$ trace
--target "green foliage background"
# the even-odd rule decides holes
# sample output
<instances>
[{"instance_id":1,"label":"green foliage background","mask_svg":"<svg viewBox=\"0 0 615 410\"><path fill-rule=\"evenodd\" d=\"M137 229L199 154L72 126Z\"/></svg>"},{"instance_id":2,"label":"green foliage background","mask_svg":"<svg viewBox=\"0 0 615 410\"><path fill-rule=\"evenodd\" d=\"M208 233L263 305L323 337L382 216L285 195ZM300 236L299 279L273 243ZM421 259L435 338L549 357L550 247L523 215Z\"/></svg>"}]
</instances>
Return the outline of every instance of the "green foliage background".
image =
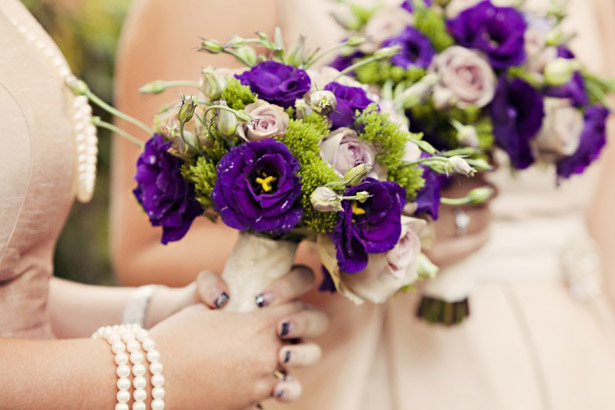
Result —
<instances>
[{"instance_id":1,"label":"green foliage background","mask_svg":"<svg viewBox=\"0 0 615 410\"><path fill-rule=\"evenodd\" d=\"M97 94L108 102L113 103L113 74L115 53L121 27L131 0L22 0L26 6L56 42L66 57L75 75L84 79ZM109 179L110 157L110 134L105 131L99 131L99 162L96 191L93 200L87 204L75 203L57 246L54 263L56 276L87 283L113 284L109 254ZM110 120L106 114L95 109L95 114Z\"/></svg>"}]
</instances>

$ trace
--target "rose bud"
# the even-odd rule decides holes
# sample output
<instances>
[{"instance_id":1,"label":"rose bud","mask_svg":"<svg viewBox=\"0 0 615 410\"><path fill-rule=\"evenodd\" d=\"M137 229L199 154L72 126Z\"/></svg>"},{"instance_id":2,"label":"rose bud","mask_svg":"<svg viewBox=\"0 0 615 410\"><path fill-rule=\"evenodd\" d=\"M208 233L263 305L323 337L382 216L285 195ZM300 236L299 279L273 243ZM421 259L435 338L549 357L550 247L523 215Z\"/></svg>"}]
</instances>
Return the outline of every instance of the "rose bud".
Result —
<instances>
[{"instance_id":1,"label":"rose bud","mask_svg":"<svg viewBox=\"0 0 615 410\"><path fill-rule=\"evenodd\" d=\"M346 185L350 186L354 186L359 185L366 176L371 172L373 168L371 165L363 163L356 166L347 171L344 175L344 178L346 182Z\"/></svg>"},{"instance_id":2,"label":"rose bud","mask_svg":"<svg viewBox=\"0 0 615 410\"><path fill-rule=\"evenodd\" d=\"M576 71L580 68L578 62L571 59L557 58L545 65L544 74L545 84L552 86L560 86L566 84L571 80L574 73Z\"/></svg>"},{"instance_id":3,"label":"rose bud","mask_svg":"<svg viewBox=\"0 0 615 410\"><path fill-rule=\"evenodd\" d=\"M317 91L311 94L310 99L310 106L317 114L322 115L327 115L334 111L337 105L337 100L333 92L324 90L320 90L322 91Z\"/></svg>"},{"instance_id":4,"label":"rose bud","mask_svg":"<svg viewBox=\"0 0 615 410\"><path fill-rule=\"evenodd\" d=\"M187 122L191 120L193 116L197 106L196 99L192 96L184 96L182 100L181 106L178 113L178 118L180 122Z\"/></svg>"},{"instance_id":5,"label":"rose bud","mask_svg":"<svg viewBox=\"0 0 615 410\"><path fill-rule=\"evenodd\" d=\"M311 194L310 199L312 205L317 211L322 212L326 212L343 211L343 207L341 205L341 200L342 198L331 189L326 187L319 187Z\"/></svg>"},{"instance_id":6,"label":"rose bud","mask_svg":"<svg viewBox=\"0 0 615 410\"><path fill-rule=\"evenodd\" d=\"M466 160L459 156L453 156L448 159L448 164L449 168L453 173L460 174L464 175L468 177L475 175L476 171L473 167L470 166Z\"/></svg>"},{"instance_id":7,"label":"rose bud","mask_svg":"<svg viewBox=\"0 0 615 410\"><path fill-rule=\"evenodd\" d=\"M221 94L224 89L226 84L224 80L213 67L209 66L202 70L201 84L201 88L203 92L206 97L212 100L216 100L220 98Z\"/></svg>"}]
</instances>

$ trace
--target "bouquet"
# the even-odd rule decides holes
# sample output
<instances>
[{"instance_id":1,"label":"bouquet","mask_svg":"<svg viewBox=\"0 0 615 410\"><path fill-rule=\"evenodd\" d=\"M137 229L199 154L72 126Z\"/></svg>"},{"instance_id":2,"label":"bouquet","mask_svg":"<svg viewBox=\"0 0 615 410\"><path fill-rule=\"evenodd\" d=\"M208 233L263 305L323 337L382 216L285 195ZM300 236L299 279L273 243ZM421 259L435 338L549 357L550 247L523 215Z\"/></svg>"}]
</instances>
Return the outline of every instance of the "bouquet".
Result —
<instances>
[{"instance_id":1,"label":"bouquet","mask_svg":"<svg viewBox=\"0 0 615 410\"><path fill-rule=\"evenodd\" d=\"M159 93L173 86L193 86L195 92L167 105L156 115L154 129L113 110L118 115L140 126L150 137L144 144L120 130L113 129L143 146L136 168L134 195L153 226L162 227L162 244L180 240L187 234L194 219L202 216L242 232L223 273L232 295L227 310L244 311L256 308L255 297L272 281L290 270L298 243L306 239L316 242L326 276L322 289L337 290L355 302L382 302L401 289L408 288L422 276L434 274L436 269L421 252L421 235L429 220L425 215L438 211L439 197L433 193L439 188L423 176L425 157L432 172L473 174L476 170L456 151L437 154L434 148L397 122L362 85L329 66L316 71L310 67L329 51L305 52L301 38L288 52L284 49L281 32L277 29L273 40L261 32L254 38L234 38L223 44L213 40L203 40L199 50L215 54L223 53L233 55L247 67L241 70L204 68L199 81L155 81L140 88L142 93ZM97 102L85 84L77 81L72 90ZM367 63L389 58L397 49L375 52ZM471 200L479 201L490 193L477 190ZM363 40L351 38L344 46L357 46ZM258 56L255 47L265 50L265 54ZM96 120L98 126L114 127Z\"/></svg>"},{"instance_id":2,"label":"bouquet","mask_svg":"<svg viewBox=\"0 0 615 410\"><path fill-rule=\"evenodd\" d=\"M345 49L330 65L341 70L358 61L369 59L380 47L401 46L400 51L388 61L374 62L354 70L353 74L360 82L377 86L395 102L395 109L409 121L410 131L424 134L424 139L440 150L467 146L478 148L488 155L497 150L505 153L513 170L523 170L536 163L554 166L558 181L582 173L599 155L606 142L605 124L609 111L605 96L615 90L615 81L602 79L586 70L570 49L569 44L576 34L565 31L561 24L566 18L566 0L553 0L549 8L541 12L529 10L522 1L504 0L407 0L394 8L380 7L365 9L353 5L336 18L354 35L364 35L369 41L358 49Z\"/></svg>"},{"instance_id":3,"label":"bouquet","mask_svg":"<svg viewBox=\"0 0 615 410\"><path fill-rule=\"evenodd\" d=\"M348 30L350 36L364 36L367 41L358 48L344 47L330 65L349 74L391 100L394 110L413 132L422 134L423 140L440 150L476 148L474 156L491 161L495 152L504 152L503 160L514 170L522 170L538 163L553 167L558 181L583 172L598 157L606 142L606 122L609 112L606 95L615 90L615 81L602 79L585 69L568 46L575 34L566 31L561 24L566 18L566 1L552 1L549 8L541 12L529 10L522 1L504 0L407 0L395 7L377 6L369 10L350 3L333 17ZM451 324L459 322L468 312L468 296L472 272L466 272L467 278L440 276L428 284L417 315L433 322ZM400 49L389 61L369 61L376 52L396 45Z\"/></svg>"}]
</instances>

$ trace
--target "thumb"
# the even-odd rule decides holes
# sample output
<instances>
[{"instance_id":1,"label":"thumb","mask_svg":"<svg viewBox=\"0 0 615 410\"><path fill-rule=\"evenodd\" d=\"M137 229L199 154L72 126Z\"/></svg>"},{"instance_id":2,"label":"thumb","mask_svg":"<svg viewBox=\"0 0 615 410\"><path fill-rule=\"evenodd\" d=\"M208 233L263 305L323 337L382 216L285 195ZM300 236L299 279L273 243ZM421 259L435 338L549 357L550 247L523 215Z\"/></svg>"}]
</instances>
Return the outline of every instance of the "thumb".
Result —
<instances>
[{"instance_id":1,"label":"thumb","mask_svg":"<svg viewBox=\"0 0 615 410\"><path fill-rule=\"evenodd\" d=\"M198 302L203 303L211 309L218 309L223 307L229 300L229 293L228 288L223 280L217 275L210 271L201 271L196 280L197 296Z\"/></svg>"}]
</instances>

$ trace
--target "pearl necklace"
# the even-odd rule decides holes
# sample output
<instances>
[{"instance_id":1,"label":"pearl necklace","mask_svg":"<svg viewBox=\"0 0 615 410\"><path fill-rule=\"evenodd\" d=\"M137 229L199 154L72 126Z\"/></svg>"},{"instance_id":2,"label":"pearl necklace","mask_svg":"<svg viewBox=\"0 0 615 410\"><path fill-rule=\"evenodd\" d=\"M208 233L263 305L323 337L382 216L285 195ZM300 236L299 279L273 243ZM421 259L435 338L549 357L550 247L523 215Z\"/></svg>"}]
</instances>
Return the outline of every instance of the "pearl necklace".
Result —
<instances>
[{"instance_id":1,"label":"pearl necklace","mask_svg":"<svg viewBox=\"0 0 615 410\"><path fill-rule=\"evenodd\" d=\"M92 110L87 97L83 96L73 96L71 110L72 127L76 142L76 167L75 190L77 200L83 203L89 202L93 196L96 177L98 146L97 129L91 122ZM42 52L56 70L65 84L76 80L64 58L53 45L48 45L16 20L9 17L9 21L16 29L29 43Z\"/></svg>"}]
</instances>

